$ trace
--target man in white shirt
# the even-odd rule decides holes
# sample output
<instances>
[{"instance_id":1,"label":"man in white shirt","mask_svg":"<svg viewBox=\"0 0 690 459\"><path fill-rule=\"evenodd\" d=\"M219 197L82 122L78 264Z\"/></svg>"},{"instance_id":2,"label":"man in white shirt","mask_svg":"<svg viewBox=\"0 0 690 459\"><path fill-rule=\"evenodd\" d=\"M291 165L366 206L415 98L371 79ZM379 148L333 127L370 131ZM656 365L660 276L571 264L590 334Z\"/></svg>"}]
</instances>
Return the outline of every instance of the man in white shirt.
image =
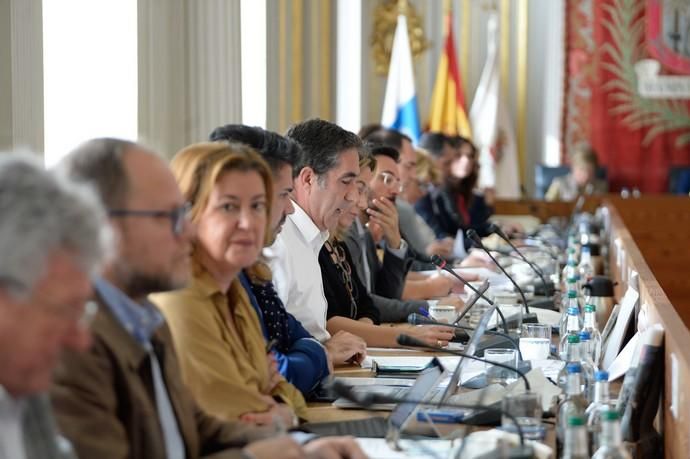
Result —
<instances>
[{"instance_id":1,"label":"man in white shirt","mask_svg":"<svg viewBox=\"0 0 690 459\"><path fill-rule=\"evenodd\" d=\"M340 364L350 361L360 361L365 357L366 345L362 339L343 331L331 337L326 328L327 303L323 290L323 281L317 256L329 235L327 228L332 228L342 214L352 206L357 198L355 179L359 173L358 158L362 143L358 136L332 123L317 119L312 119L293 126L286 135L301 145L302 152L293 169L294 183L294 213L288 216L281 232L272 246L264 250L272 270L277 291L287 310L295 316L309 332L326 346L333 363Z\"/></svg>"},{"instance_id":2,"label":"man in white shirt","mask_svg":"<svg viewBox=\"0 0 690 459\"><path fill-rule=\"evenodd\" d=\"M33 161L26 155L7 154L0 158L0 295L0 459L49 459L74 457L70 443L57 434L50 406L45 393L51 385L53 371L63 350L83 351L91 344L87 321L93 307L86 305L92 294L90 278L109 249L111 238L104 211L90 189L76 185L58 174L46 171L41 164Z\"/></svg>"}]
</instances>

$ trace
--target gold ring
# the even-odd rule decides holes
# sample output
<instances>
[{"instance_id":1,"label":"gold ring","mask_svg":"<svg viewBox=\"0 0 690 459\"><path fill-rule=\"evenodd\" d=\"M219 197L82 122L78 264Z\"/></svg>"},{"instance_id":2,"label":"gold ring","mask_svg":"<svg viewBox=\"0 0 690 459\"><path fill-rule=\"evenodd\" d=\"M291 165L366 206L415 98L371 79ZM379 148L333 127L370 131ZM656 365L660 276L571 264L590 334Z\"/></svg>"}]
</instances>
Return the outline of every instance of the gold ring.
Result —
<instances>
[{"instance_id":1,"label":"gold ring","mask_svg":"<svg viewBox=\"0 0 690 459\"><path fill-rule=\"evenodd\" d=\"M437 345L438 347L442 347L442 345L443 345L441 340L437 340Z\"/></svg>"}]
</instances>

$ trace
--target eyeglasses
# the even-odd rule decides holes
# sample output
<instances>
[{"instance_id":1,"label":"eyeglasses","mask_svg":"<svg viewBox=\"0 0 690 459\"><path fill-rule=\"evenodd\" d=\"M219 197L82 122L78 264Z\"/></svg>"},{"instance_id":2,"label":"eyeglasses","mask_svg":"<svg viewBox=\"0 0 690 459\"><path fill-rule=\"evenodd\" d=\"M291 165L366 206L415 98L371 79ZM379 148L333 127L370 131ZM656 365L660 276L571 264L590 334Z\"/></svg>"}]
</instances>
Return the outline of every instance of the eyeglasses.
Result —
<instances>
[{"instance_id":1,"label":"eyeglasses","mask_svg":"<svg viewBox=\"0 0 690 459\"><path fill-rule=\"evenodd\" d=\"M381 172L379 175L384 185L389 188L394 189L400 190L402 188L400 179L392 174L388 172Z\"/></svg>"},{"instance_id":2,"label":"eyeglasses","mask_svg":"<svg viewBox=\"0 0 690 459\"><path fill-rule=\"evenodd\" d=\"M137 216L157 218L170 218L172 225L172 233L177 236L181 235L184 229L186 221L188 220L191 207L191 203L185 203L185 204L170 211L156 210L141 210L119 209L110 209L108 212L111 217L116 217Z\"/></svg>"}]
</instances>

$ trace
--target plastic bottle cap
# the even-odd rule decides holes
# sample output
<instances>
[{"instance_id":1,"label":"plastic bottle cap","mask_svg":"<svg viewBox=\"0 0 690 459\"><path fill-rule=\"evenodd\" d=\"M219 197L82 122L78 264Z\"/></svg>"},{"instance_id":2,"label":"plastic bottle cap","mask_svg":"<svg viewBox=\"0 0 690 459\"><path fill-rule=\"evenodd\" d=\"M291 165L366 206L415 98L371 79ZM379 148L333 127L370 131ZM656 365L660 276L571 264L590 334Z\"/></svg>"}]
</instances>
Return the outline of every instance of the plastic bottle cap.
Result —
<instances>
[{"instance_id":1,"label":"plastic bottle cap","mask_svg":"<svg viewBox=\"0 0 690 459\"><path fill-rule=\"evenodd\" d=\"M584 421L583 417L579 416L572 416L568 418L568 426L572 426L573 427L578 426L582 426L584 425Z\"/></svg>"},{"instance_id":2,"label":"plastic bottle cap","mask_svg":"<svg viewBox=\"0 0 690 459\"><path fill-rule=\"evenodd\" d=\"M602 420L607 421L617 421L619 418L619 413L614 409L607 409L609 410L604 410L602 413Z\"/></svg>"},{"instance_id":3,"label":"plastic bottle cap","mask_svg":"<svg viewBox=\"0 0 690 459\"><path fill-rule=\"evenodd\" d=\"M591 334L588 332L590 331L582 330L584 331L580 331L579 336L581 341L588 340L592 339L591 338Z\"/></svg>"},{"instance_id":4,"label":"plastic bottle cap","mask_svg":"<svg viewBox=\"0 0 690 459\"><path fill-rule=\"evenodd\" d=\"M576 298L577 296L577 292L573 290L569 290L568 293L568 298Z\"/></svg>"},{"instance_id":5,"label":"plastic bottle cap","mask_svg":"<svg viewBox=\"0 0 690 459\"><path fill-rule=\"evenodd\" d=\"M572 334L571 334L567 336L567 342L570 344L576 343L580 343L580 339L578 335Z\"/></svg>"},{"instance_id":6,"label":"plastic bottle cap","mask_svg":"<svg viewBox=\"0 0 690 459\"><path fill-rule=\"evenodd\" d=\"M607 371L601 370L599 370L595 372L595 381L608 381L609 375Z\"/></svg>"},{"instance_id":7,"label":"plastic bottle cap","mask_svg":"<svg viewBox=\"0 0 690 459\"><path fill-rule=\"evenodd\" d=\"M572 362L567 364L567 373L581 373L582 369L581 364L578 362Z\"/></svg>"},{"instance_id":8,"label":"plastic bottle cap","mask_svg":"<svg viewBox=\"0 0 690 459\"><path fill-rule=\"evenodd\" d=\"M586 304L584 309L586 313L587 312L595 312L596 309L594 305L590 304Z\"/></svg>"}]
</instances>

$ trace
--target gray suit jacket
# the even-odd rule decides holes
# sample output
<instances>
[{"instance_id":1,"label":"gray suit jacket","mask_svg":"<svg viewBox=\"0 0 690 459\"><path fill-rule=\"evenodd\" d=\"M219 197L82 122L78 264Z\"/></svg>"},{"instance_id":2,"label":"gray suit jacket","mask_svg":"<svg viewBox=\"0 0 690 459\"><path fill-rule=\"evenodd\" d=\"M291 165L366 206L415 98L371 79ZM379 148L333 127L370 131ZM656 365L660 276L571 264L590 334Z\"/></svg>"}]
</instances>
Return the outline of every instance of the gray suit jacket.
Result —
<instances>
[{"instance_id":1,"label":"gray suit jacket","mask_svg":"<svg viewBox=\"0 0 690 459\"><path fill-rule=\"evenodd\" d=\"M26 400L27 404L23 412L22 423L25 450L27 459L77 459L69 442L58 434L49 401L47 395L37 395Z\"/></svg>"},{"instance_id":2,"label":"gray suit jacket","mask_svg":"<svg viewBox=\"0 0 690 459\"><path fill-rule=\"evenodd\" d=\"M344 240L349 250L355 269L363 284L367 286L363 257L366 256L370 270L369 277L371 288L370 294L381 315L381 322L403 322L407 320L407 316L414 312L418 312L420 307L427 308L427 302L418 300L401 300L406 275L412 260L408 258L402 259L387 250L385 250L382 263L378 257L375 243L367 230L363 237L358 234L357 227L354 223L344 236Z\"/></svg>"}]
</instances>

